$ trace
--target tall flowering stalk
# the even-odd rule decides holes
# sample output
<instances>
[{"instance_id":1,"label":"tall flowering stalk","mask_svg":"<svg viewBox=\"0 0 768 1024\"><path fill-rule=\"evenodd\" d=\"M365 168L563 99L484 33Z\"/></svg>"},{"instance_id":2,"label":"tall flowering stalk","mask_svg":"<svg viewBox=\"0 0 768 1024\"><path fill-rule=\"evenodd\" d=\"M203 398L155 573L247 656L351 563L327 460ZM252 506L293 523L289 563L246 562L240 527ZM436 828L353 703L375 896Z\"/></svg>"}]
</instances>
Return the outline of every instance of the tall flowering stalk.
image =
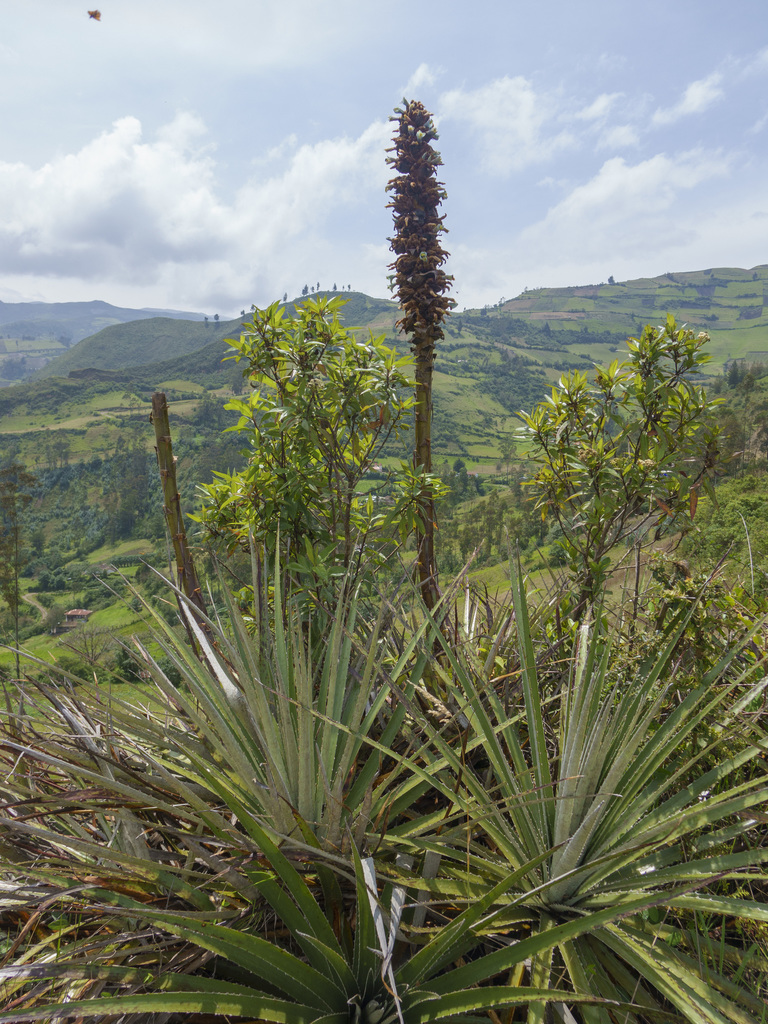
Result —
<instances>
[{"instance_id":1,"label":"tall flowering stalk","mask_svg":"<svg viewBox=\"0 0 768 1024\"><path fill-rule=\"evenodd\" d=\"M438 209L446 194L435 173L442 160L432 144L438 137L430 114L421 103L404 101L404 108L397 108L392 119L398 126L388 161L398 174L386 186L392 198L388 206L393 209L395 236L389 240L397 259L390 266L402 313L398 325L409 337L415 360L415 422L414 467L417 472L430 473L432 468L431 447L432 379L436 342L444 336L441 324L454 302L447 294L452 278L441 269L449 254L440 245L440 234L446 230ZM439 595L434 547L435 513L432 489L428 487L423 492L420 513L423 528L418 539L418 569L421 592L428 607L433 608Z\"/></svg>"}]
</instances>

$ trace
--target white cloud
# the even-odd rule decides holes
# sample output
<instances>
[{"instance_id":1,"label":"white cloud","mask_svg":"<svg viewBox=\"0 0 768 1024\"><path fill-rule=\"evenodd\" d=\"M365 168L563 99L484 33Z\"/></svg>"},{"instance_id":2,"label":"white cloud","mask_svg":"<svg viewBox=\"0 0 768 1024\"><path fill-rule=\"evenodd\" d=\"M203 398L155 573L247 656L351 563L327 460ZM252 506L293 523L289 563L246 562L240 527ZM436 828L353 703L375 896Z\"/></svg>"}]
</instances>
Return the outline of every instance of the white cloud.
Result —
<instances>
[{"instance_id":1,"label":"white cloud","mask_svg":"<svg viewBox=\"0 0 768 1024\"><path fill-rule=\"evenodd\" d=\"M621 93L604 93L599 96L588 106L575 113L575 117L580 120L593 121L601 121L605 119L610 111L616 100L621 97Z\"/></svg>"},{"instance_id":2,"label":"white cloud","mask_svg":"<svg viewBox=\"0 0 768 1024\"><path fill-rule=\"evenodd\" d=\"M625 148L632 148L639 145L640 139L637 131L633 126L625 124L606 129L600 136L598 140L598 148L616 149Z\"/></svg>"},{"instance_id":3,"label":"white cloud","mask_svg":"<svg viewBox=\"0 0 768 1024\"><path fill-rule=\"evenodd\" d=\"M14 288L0 286L0 301L12 303L25 302L46 301L44 294L38 292L20 291Z\"/></svg>"},{"instance_id":4,"label":"white cloud","mask_svg":"<svg viewBox=\"0 0 768 1024\"><path fill-rule=\"evenodd\" d=\"M455 276L460 308L497 302L500 295L517 295L527 288L595 284L613 275L618 280L719 266L750 267L765 263L765 227L768 216L768 185L765 178L756 178L751 186L741 181L738 188L731 185L724 197L719 179L731 169L735 176L741 167L717 154L697 150L672 156L660 155L632 166L618 159L608 161L590 181L576 188L541 220L518 233L486 231L481 240L471 243L458 242L452 245L451 272Z\"/></svg>"},{"instance_id":5,"label":"white cloud","mask_svg":"<svg viewBox=\"0 0 768 1024\"><path fill-rule=\"evenodd\" d=\"M627 63L627 56L623 54L602 52L594 63L590 62L590 66L594 66L599 71L603 73L618 73L622 71Z\"/></svg>"},{"instance_id":6,"label":"white cloud","mask_svg":"<svg viewBox=\"0 0 768 1024\"><path fill-rule=\"evenodd\" d=\"M747 76L755 74L765 74L768 70L768 47L764 47L752 58L747 63L743 70L743 74Z\"/></svg>"},{"instance_id":7,"label":"white cloud","mask_svg":"<svg viewBox=\"0 0 768 1024\"><path fill-rule=\"evenodd\" d=\"M537 187L544 188L555 188L562 191L564 189L570 186L570 182L566 179L558 178L548 175L536 182Z\"/></svg>"},{"instance_id":8,"label":"white cloud","mask_svg":"<svg viewBox=\"0 0 768 1024\"><path fill-rule=\"evenodd\" d=\"M436 69L425 63L421 63L414 73L410 77L404 88L401 90L404 97L410 100L422 89L434 85L442 73L442 69Z\"/></svg>"},{"instance_id":9,"label":"white cloud","mask_svg":"<svg viewBox=\"0 0 768 1024\"><path fill-rule=\"evenodd\" d=\"M576 145L576 139L567 131L552 129L558 113L557 105L550 95L536 93L530 82L521 76L498 79L473 91L451 90L441 97L439 108L441 118L467 122L472 132L479 137L483 166L492 174L503 176L532 164L548 160L561 150Z\"/></svg>"},{"instance_id":10,"label":"white cloud","mask_svg":"<svg viewBox=\"0 0 768 1024\"><path fill-rule=\"evenodd\" d=\"M703 112L724 95L723 90L719 87L723 76L716 71L705 78L692 82L686 89L678 103L672 107L656 109L651 122L656 125L663 125L670 124L685 116Z\"/></svg>"},{"instance_id":11,"label":"white cloud","mask_svg":"<svg viewBox=\"0 0 768 1024\"><path fill-rule=\"evenodd\" d=\"M495 302L500 294L518 294L526 287L577 285L602 282L612 273L617 280L709 266L749 266L765 261L764 223L754 217L754 211L768 208L768 188L760 181L757 191L751 191L726 204L718 196L719 180L739 164L718 152L695 150L673 155L659 154L649 159L632 164L619 157L610 158L589 181L572 188L566 197L551 207L544 217L512 236L488 232L488 240L472 245L457 245L452 251L452 272L472 303Z\"/></svg>"},{"instance_id":12,"label":"white cloud","mask_svg":"<svg viewBox=\"0 0 768 1024\"><path fill-rule=\"evenodd\" d=\"M550 248L555 242L564 249L588 255L623 252L648 243L650 224L665 215L681 193L713 178L727 174L731 162L719 153L707 153L697 149L671 157L662 153L632 166L619 156L607 160L591 180L577 187L559 203L550 209L542 221L524 230L520 237L521 243L531 249Z\"/></svg>"},{"instance_id":13,"label":"white cloud","mask_svg":"<svg viewBox=\"0 0 768 1024\"><path fill-rule=\"evenodd\" d=\"M299 275L317 275L319 257L330 252L318 239L331 216L337 229L372 193L382 206L388 172L383 158L390 130L385 122L375 122L356 138L343 137L297 146L290 139L282 153L287 163L279 173L258 171L229 197L223 197L217 182L217 168L203 122L183 112L147 142L138 119L127 116L77 152L61 156L36 169L23 164L0 163L0 270L14 277L14 288L23 277L79 278L95 287L108 283L176 296L174 301L203 305L260 300L259 289L269 297L295 286ZM350 254L348 270L355 266L354 255Z\"/></svg>"}]
</instances>

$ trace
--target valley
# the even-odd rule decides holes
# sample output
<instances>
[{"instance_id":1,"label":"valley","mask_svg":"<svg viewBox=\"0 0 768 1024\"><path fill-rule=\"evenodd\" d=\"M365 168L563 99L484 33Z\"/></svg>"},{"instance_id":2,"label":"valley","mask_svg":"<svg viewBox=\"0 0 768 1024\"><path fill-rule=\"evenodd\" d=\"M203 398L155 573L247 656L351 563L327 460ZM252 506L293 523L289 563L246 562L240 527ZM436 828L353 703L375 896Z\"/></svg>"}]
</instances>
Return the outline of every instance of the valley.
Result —
<instances>
[{"instance_id":1,"label":"valley","mask_svg":"<svg viewBox=\"0 0 768 1024\"><path fill-rule=\"evenodd\" d=\"M22 614L24 643L38 655L72 664L73 652L50 634L50 619L34 609L40 599L49 610L98 605L87 629L110 628L127 639L137 627L137 614L123 594L108 594L118 578L104 575L107 566L118 565L127 585L136 585L136 572L145 559L167 574L168 560L150 417L152 392L167 393L185 511L193 514L199 502L197 486L210 482L213 473L242 467L242 437L228 429L237 419L224 405L243 391L242 370L228 356L227 337L236 337L247 317L228 321L189 321L180 315L113 323L73 345L25 380L0 390L0 463L25 465L39 483L25 522L27 547L22 589L30 596ZM729 459L745 440L734 424L750 416L750 465L761 466L760 431L767 414L762 367L768 367L768 316L763 316L763 289L768 287L768 266L747 270L722 269L571 289L537 289L485 309L456 311L447 321L434 376L433 462L451 491L441 510L437 545L443 570L449 576L474 558L473 579L495 590L505 588L506 535L518 542L530 572L548 574L556 567L556 535L534 510L525 493L525 454L512 440L519 410L532 408L564 372L622 359L625 338L669 313L710 335L709 384L728 398L723 411ZM396 329L396 303L350 292L343 316L362 338L374 331L404 355L406 348ZM385 454L391 464L410 457L408 439ZM745 398L738 381L751 367L756 387ZM101 656L111 665L119 649L106 644ZM756 522L755 549L762 553L762 527ZM743 553L743 537L731 537L735 555ZM204 540L193 523L189 523L194 544ZM10 653L0 654L0 668L11 663ZM700 516L712 517L703 498ZM139 576L140 594L149 581ZM8 614L1 627L8 637Z\"/></svg>"}]
</instances>

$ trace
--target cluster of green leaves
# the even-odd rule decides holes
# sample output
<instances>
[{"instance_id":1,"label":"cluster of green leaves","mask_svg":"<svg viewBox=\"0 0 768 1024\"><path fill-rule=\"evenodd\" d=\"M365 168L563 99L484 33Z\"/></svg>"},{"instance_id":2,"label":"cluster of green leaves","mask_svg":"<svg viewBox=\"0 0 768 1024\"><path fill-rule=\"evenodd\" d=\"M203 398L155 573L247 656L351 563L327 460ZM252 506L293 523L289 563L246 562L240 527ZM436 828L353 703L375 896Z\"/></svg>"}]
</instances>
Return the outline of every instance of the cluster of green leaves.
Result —
<instances>
[{"instance_id":1,"label":"cluster of green leaves","mask_svg":"<svg viewBox=\"0 0 768 1024\"><path fill-rule=\"evenodd\" d=\"M19 464L13 464L0 471L0 595L7 604L13 618L15 645L18 649L20 634L20 611L21 597L20 576L25 563L29 558L29 553L23 544L22 528L25 509L31 504L38 479ZM19 677L19 659L16 655L16 676Z\"/></svg>"},{"instance_id":2,"label":"cluster of green leaves","mask_svg":"<svg viewBox=\"0 0 768 1024\"><path fill-rule=\"evenodd\" d=\"M414 470L404 459L375 494L364 491L365 476L375 468L389 440L408 433L413 404L411 379L405 373L413 362L388 349L379 337L360 340L340 323L339 315L344 299L322 297L303 303L292 317L278 303L253 313L252 324L233 345L235 359L244 363L251 394L226 406L241 414L235 430L245 435L247 466L240 472L216 473L214 482L204 487L204 505L199 520L230 549L247 548L254 541L274 554L280 538L295 570L315 579L362 566L373 553L382 559L395 540L403 541L419 526L418 501L425 488L437 485L430 474Z\"/></svg>"},{"instance_id":3,"label":"cluster of green leaves","mask_svg":"<svg viewBox=\"0 0 768 1024\"><path fill-rule=\"evenodd\" d=\"M630 536L637 543L688 527L693 519L700 489L712 495L711 472L717 461L716 433L711 414L718 400L710 400L695 378L709 358L703 350L708 336L678 327L670 316L663 327L646 326L639 339L628 339L628 359L597 370L593 380L580 371L564 376L548 398L523 418L519 439L539 468L530 482L543 513L553 516L563 533L561 542L576 580L580 603L596 601L612 566L612 551Z\"/></svg>"}]
</instances>

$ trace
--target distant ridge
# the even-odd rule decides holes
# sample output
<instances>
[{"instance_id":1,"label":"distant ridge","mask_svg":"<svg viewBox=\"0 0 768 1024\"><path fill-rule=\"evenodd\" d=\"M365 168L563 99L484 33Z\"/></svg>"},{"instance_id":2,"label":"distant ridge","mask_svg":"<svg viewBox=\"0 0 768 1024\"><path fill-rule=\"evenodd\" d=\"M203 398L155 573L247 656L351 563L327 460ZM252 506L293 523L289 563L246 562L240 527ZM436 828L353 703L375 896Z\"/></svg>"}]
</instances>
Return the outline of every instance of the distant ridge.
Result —
<instances>
[{"instance_id":1,"label":"distant ridge","mask_svg":"<svg viewBox=\"0 0 768 1024\"><path fill-rule=\"evenodd\" d=\"M505 348L554 371L609 361L624 350L623 340L641 331L644 324L660 322L669 312L680 322L710 333L713 369L750 352L768 351L768 263L750 269L717 267L699 271L668 273L652 278L566 287L533 289L484 309L456 311L446 322L446 340L438 350L438 366L455 347L472 337ZM130 322L110 324L70 348L34 374L34 378L61 376L91 367L114 371L159 365L165 371L174 363L181 375L183 360L200 351L199 369L210 368L228 352L224 339L239 336L242 319L203 322L199 315L152 316L152 311L121 311L104 303L51 304L64 306L132 313ZM347 302L341 314L346 324L403 341L395 327L399 309L395 302L354 292L339 294ZM0 304L0 322L9 305L32 307L40 304ZM295 298L288 307L304 300Z\"/></svg>"},{"instance_id":2,"label":"distant ridge","mask_svg":"<svg viewBox=\"0 0 768 1024\"><path fill-rule=\"evenodd\" d=\"M655 277L616 282L612 278L601 284L527 290L516 298L504 302L499 307L505 312L532 319L585 320L593 319L618 326L624 317L626 323L663 312L715 330L728 330L747 321L761 321L768 327L768 314L763 310L768 304L768 265L760 265L748 270L739 268L713 268L701 271L669 273Z\"/></svg>"},{"instance_id":3,"label":"distant ridge","mask_svg":"<svg viewBox=\"0 0 768 1024\"><path fill-rule=\"evenodd\" d=\"M223 339L240 331L241 320L204 322L162 317L152 317L125 323L112 325L85 339L49 363L34 375L35 379L54 376L67 376L71 371L92 368L115 370L141 366L187 355L213 342L223 343Z\"/></svg>"},{"instance_id":4,"label":"distant ridge","mask_svg":"<svg viewBox=\"0 0 768 1024\"><path fill-rule=\"evenodd\" d=\"M196 321L203 320L204 314L198 312L117 307L101 300L93 300L86 302L47 303L43 302L0 302L0 333L9 336L26 336L34 338L57 337L66 337L69 344L74 344L110 325L162 316L168 318Z\"/></svg>"},{"instance_id":5,"label":"distant ridge","mask_svg":"<svg viewBox=\"0 0 768 1024\"><path fill-rule=\"evenodd\" d=\"M468 458L497 462L500 445L514 425L513 415L541 400L565 373L576 369L587 374L627 355L626 339L641 332L645 324L661 324L667 314L711 336L708 376L718 378L731 359L768 362L768 265L750 269L720 268L619 282L527 291L516 298L479 309L456 311L445 321L443 338L437 346L434 385L435 426L434 455L438 463ZM146 317L125 324L113 324L64 351L34 378L15 382L0 391L0 442L5 434L14 457L53 460L47 452L53 442L63 439L73 461L110 454L122 433L121 424L136 423L155 390L165 391L181 420L205 413L224 428L230 421L223 402L246 389L241 365L225 358L232 352L225 339L239 336L243 319L204 322L169 317ZM345 292L342 317L347 327L384 336L403 353L409 346L395 326L400 313L394 301Z\"/></svg>"},{"instance_id":6,"label":"distant ridge","mask_svg":"<svg viewBox=\"0 0 768 1024\"><path fill-rule=\"evenodd\" d=\"M225 355L224 339L239 336L243 319L196 321L181 318L148 317L125 323L112 325L85 339L53 360L34 374L34 379L55 376L66 376L73 371L91 368L118 370L158 363L165 364L211 346ZM378 333L384 333L393 325L398 307L393 301L373 298L354 292L340 295L345 301L342 318L347 326L374 327ZM290 308L302 300L297 299L286 305Z\"/></svg>"}]
</instances>

